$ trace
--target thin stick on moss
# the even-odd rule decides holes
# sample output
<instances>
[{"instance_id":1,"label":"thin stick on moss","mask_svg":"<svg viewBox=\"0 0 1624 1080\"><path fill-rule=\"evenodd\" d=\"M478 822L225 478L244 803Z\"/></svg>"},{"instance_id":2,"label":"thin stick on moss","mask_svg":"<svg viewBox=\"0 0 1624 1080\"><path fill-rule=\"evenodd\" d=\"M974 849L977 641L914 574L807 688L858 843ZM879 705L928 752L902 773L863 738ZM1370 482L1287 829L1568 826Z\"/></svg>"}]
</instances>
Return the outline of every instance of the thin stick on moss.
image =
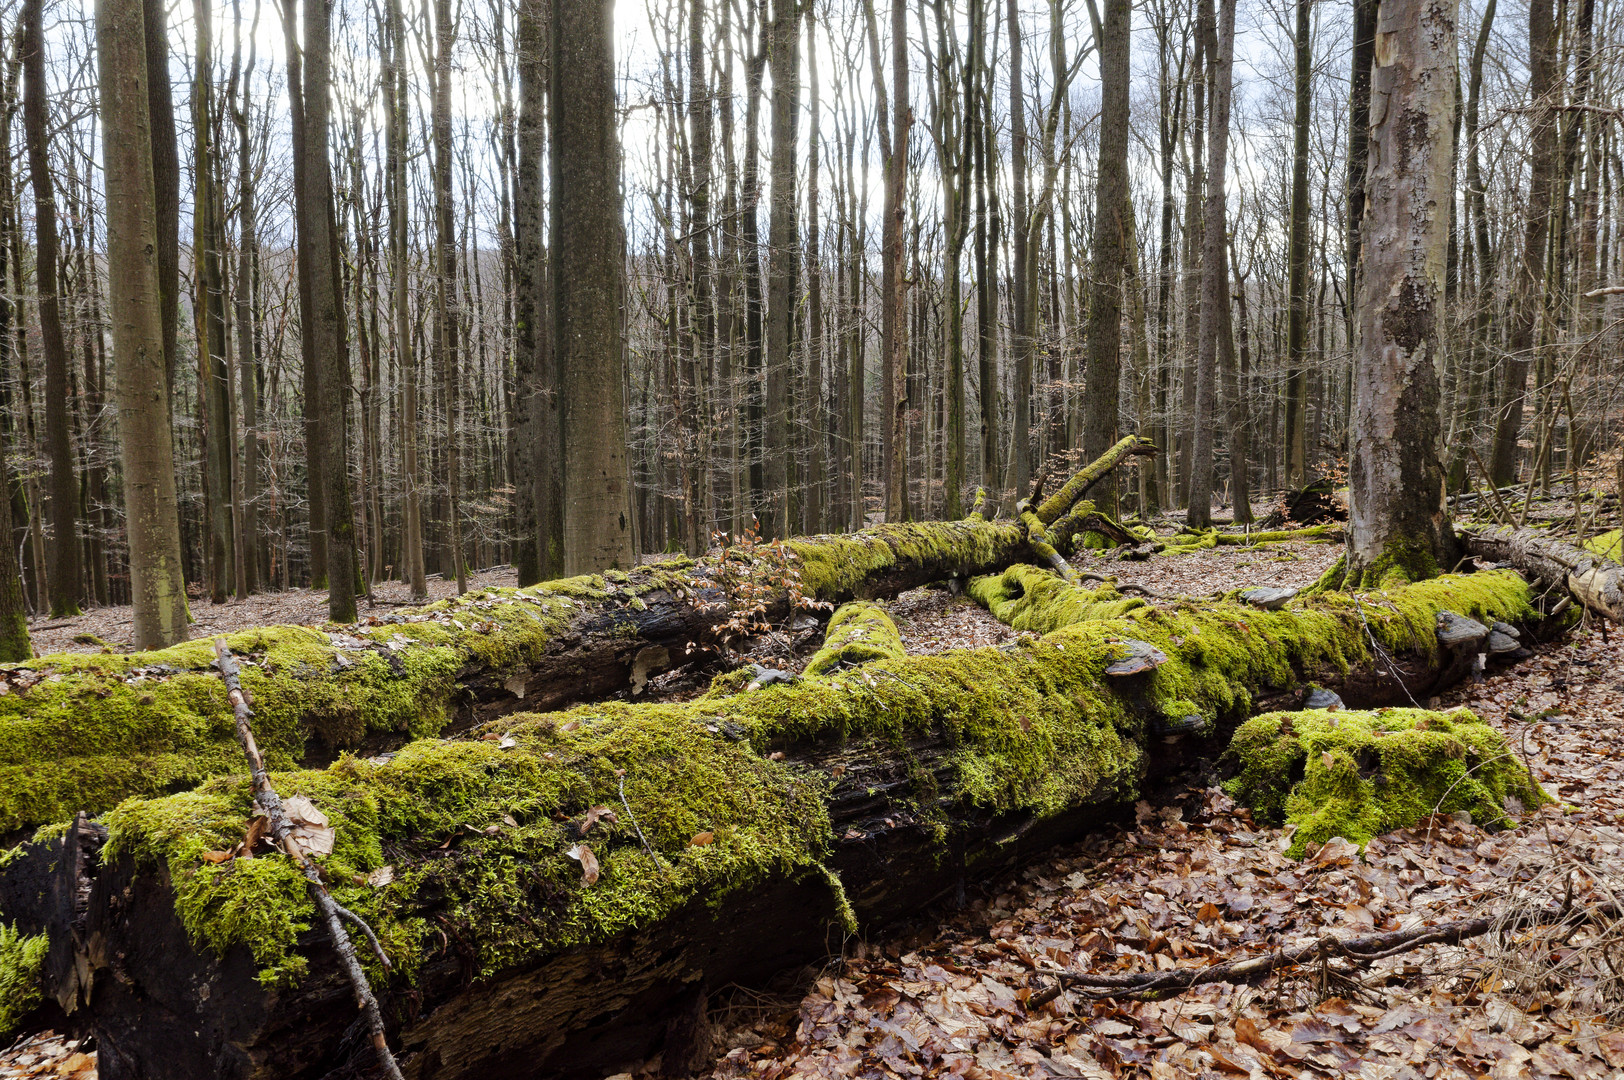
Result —
<instances>
[{"instance_id":1,"label":"thin stick on moss","mask_svg":"<svg viewBox=\"0 0 1624 1080\"><path fill-rule=\"evenodd\" d=\"M236 735L250 766L255 801L266 815L272 836L299 867L306 880L309 895L322 914L331 941L354 990L356 1001L366 1018L381 1068L391 1080L404 1080L388 1046L384 1025L377 1002L343 922L346 918L361 927L386 971L391 966L372 930L358 916L337 904L321 881L319 868L307 858L292 835L294 829L271 783L250 724L253 714L247 694L241 684L238 667L223 636L214 638L216 664L225 683L235 719Z\"/></svg>"}]
</instances>

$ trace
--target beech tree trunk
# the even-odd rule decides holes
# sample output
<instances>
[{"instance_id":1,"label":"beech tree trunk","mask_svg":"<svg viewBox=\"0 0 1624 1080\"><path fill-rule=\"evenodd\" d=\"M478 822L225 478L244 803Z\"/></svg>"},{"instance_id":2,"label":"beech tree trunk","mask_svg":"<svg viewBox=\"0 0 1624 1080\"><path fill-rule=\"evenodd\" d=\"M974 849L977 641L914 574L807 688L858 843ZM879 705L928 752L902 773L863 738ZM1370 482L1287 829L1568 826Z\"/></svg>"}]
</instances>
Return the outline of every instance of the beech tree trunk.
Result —
<instances>
[{"instance_id":1,"label":"beech tree trunk","mask_svg":"<svg viewBox=\"0 0 1624 1080\"><path fill-rule=\"evenodd\" d=\"M1446 509L1446 465L1441 455L1439 370L1447 324L1442 308L1445 260L1453 201L1452 149L1457 77L1454 7L1417 0L1385 0L1379 15L1372 92L1373 110L1360 291L1351 442L1358 450L1351 460L1351 499L1345 581L1352 587L1376 586L1392 572L1414 581L1453 567L1458 550Z\"/></svg>"},{"instance_id":2,"label":"beech tree trunk","mask_svg":"<svg viewBox=\"0 0 1624 1080\"><path fill-rule=\"evenodd\" d=\"M188 619L182 570L174 458L168 408L168 377L163 314L163 248L159 230L160 208L155 179L153 137L149 116L147 16L139 0L101 0L96 17L106 185L108 263L121 287L111 291L109 308L115 361L120 375L116 388L130 557L134 645L139 649L161 648L186 639Z\"/></svg>"},{"instance_id":3,"label":"beech tree trunk","mask_svg":"<svg viewBox=\"0 0 1624 1080\"><path fill-rule=\"evenodd\" d=\"M622 308L624 287L620 153L615 107L612 3L608 0L552 0L551 88L553 136L550 148L553 205L571 207L572 213L552 213L551 268L555 335L561 384L564 443L564 569L569 575L635 565L627 451Z\"/></svg>"}]
</instances>

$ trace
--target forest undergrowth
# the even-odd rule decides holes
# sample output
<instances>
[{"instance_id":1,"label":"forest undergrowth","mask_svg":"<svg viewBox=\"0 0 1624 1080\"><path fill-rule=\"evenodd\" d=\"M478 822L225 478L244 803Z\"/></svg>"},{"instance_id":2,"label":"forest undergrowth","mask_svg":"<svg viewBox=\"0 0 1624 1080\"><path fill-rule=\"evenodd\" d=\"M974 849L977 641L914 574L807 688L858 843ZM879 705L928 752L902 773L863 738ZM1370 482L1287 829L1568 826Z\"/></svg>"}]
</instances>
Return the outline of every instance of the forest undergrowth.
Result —
<instances>
[{"instance_id":1,"label":"forest undergrowth","mask_svg":"<svg viewBox=\"0 0 1624 1080\"><path fill-rule=\"evenodd\" d=\"M1315 940L1451 921L1549 898L1611 899L1624 885L1624 636L1586 627L1513 667L1443 695L1438 708L1468 707L1506 733L1544 787L1561 801L1527 816L1517 828L1491 834L1476 823L1441 816L1371 842L1362 861L1352 846L1333 841L1300 863L1284 857L1290 832L1258 824L1207 777L1136 808L1135 819L969 892L964 906L893 940L854 943L787 1009L758 998L743 1002L714 1074L717 1080L803 1076L878 1078L953 1075L987 1078L1359 1077L1364 1080L1602 1078L1624 1075L1624 957L1620 926L1584 929L1568 938L1532 932L1410 951L1354 969L1334 964L1296 970L1255 987L1207 986L1165 1001L1093 1000L1071 990L1038 1007L1053 970L1141 971L1205 965ZM1111 564L1121 578L1173 591L1176 577L1206 591L1231 586L1231 575L1257 582L1260 554L1208 552L1199 568L1186 559ZM1300 585L1337 554L1330 548L1289 553L1274 584Z\"/></svg>"}]
</instances>

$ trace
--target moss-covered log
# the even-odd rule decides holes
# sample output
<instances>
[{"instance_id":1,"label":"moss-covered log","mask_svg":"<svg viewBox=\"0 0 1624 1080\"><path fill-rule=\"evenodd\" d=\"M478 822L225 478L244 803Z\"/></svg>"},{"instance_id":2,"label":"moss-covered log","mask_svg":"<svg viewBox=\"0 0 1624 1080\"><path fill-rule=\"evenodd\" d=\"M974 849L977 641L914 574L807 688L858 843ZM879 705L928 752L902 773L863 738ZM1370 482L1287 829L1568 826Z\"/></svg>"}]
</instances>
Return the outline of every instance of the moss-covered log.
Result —
<instances>
[{"instance_id":1,"label":"moss-covered log","mask_svg":"<svg viewBox=\"0 0 1624 1080\"><path fill-rule=\"evenodd\" d=\"M871 660L857 669L739 694L724 688L687 704L608 703L498 719L455 741L422 740L386 760L345 758L327 769L277 776L280 793L310 797L337 826L338 845L325 864L335 896L375 926L398 966L392 975L375 972L409 1076L584 1074L613 1070L661 1049L682 1061L702 994L731 982L750 983L825 953L846 929L887 923L963 882L1082 829L1143 794L1146 777L1191 745L1213 757L1216 742L1153 735L1165 721L1198 715L1218 734L1311 681L1338 686L1351 705L1380 704L1404 693L1370 657L1365 623L1419 688L1465 670L1435 639L1439 611L1513 622L1534 618L1527 584L1510 572L1465 575L1361 599L1322 597L1271 613L1233 603L1167 609L1068 585L1026 568L971 583L990 596L996 580L1032 618L1066 625L1008 648ZM75 983L47 986L96 1032L109 1076L259 1076L293 1080L334 1067L353 1013L326 947L312 931L301 879L282 856L209 862L243 837L251 804L245 781L220 778L191 793L125 803L108 816L105 860L87 884ZM63 861L48 847L18 860Z\"/></svg>"},{"instance_id":2,"label":"moss-covered log","mask_svg":"<svg viewBox=\"0 0 1624 1080\"><path fill-rule=\"evenodd\" d=\"M878 659L900 659L906 656L899 632L894 622L881 606L868 602L856 602L842 606L830 619L824 644L805 665L802 674L812 677L825 676Z\"/></svg>"},{"instance_id":3,"label":"moss-covered log","mask_svg":"<svg viewBox=\"0 0 1624 1080\"><path fill-rule=\"evenodd\" d=\"M1499 621L1544 631L1552 622L1536 609L1532 589L1517 572L1505 570L1450 575L1392 589L1357 594L1329 593L1298 597L1278 610L1261 610L1236 598L1213 602L1184 600L1164 607L1123 595L1109 585L1094 590L1063 581L1033 566L1017 565L999 574L971 580L967 592L1011 628L1045 634L1076 624L1118 627L1123 637L1151 643L1192 671L1201 671L1229 687L1235 706L1227 716L1244 716L1247 709L1283 707L1311 683L1334 691L1351 705L1410 705L1471 672L1478 648L1439 641L1439 618L1444 613L1465 616L1487 627ZM1175 700L1166 718L1176 722L1196 711ZM1209 711L1208 720L1226 719Z\"/></svg>"},{"instance_id":4,"label":"moss-covered log","mask_svg":"<svg viewBox=\"0 0 1624 1080\"><path fill-rule=\"evenodd\" d=\"M787 590L769 582L786 568L797 573L805 596L832 603L886 596L940 579L986 573L1031 556L1024 533L1015 523L971 521L880 526L856 534L790 540L787 567L765 545L752 555L735 549L724 559L673 562L519 589L491 588L350 627L270 627L230 635L231 650L243 660L243 683L255 700L259 742L272 768L325 763L342 751L378 752L414 738L463 729L519 709L548 709L634 690L650 675L685 660L689 646L719 647L718 628L761 581L762 617L779 620L791 614ZM206 642L192 642L159 652L96 655L62 654L0 668L0 840L81 811L100 813L126 797L181 790L240 767L230 712Z\"/></svg>"}]
</instances>

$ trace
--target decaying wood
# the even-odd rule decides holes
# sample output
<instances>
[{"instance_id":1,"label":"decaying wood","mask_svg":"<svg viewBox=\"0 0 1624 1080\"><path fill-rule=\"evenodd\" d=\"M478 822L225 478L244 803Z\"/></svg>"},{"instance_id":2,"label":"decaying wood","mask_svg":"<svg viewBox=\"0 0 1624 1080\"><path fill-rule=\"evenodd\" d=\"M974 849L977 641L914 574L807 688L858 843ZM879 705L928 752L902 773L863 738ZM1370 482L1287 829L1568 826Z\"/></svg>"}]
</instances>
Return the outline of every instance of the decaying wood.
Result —
<instances>
[{"instance_id":1,"label":"decaying wood","mask_svg":"<svg viewBox=\"0 0 1624 1080\"><path fill-rule=\"evenodd\" d=\"M485 590L343 630L275 627L232 635L232 647L255 662L243 670L263 714L285 718L278 726L261 725L261 746L274 768L325 764L346 751L374 754L396 748L414 734L455 733L513 712L552 710L578 702L639 694L649 678L673 667L723 653L732 617L748 607L750 622L780 624L796 612L774 549L760 545L752 566L738 548L697 560L646 565L624 574L564 579L521 590ZM56 739L0 743L0 837L16 837L77 812L101 813L128 797L161 793L214 776L237 757L206 642L151 655L56 662L50 656L0 671L8 692L0 702L0 721L30 722L39 713L56 715L67 701L74 723ZM1035 558L1033 538L1019 522L971 518L960 521L888 524L845 535L796 538L784 543L787 569L800 572L805 599L827 604L888 597L931 582L990 573ZM1096 479L1128 453L1120 446L1079 474ZM1044 504L1062 510L1070 504L1053 497Z\"/></svg>"},{"instance_id":2,"label":"decaying wood","mask_svg":"<svg viewBox=\"0 0 1624 1080\"><path fill-rule=\"evenodd\" d=\"M1466 547L1472 554L1498 562L1510 564L1525 574L1538 579L1551 589L1564 591L1587 611L1615 622L1624 622L1624 568L1613 561L1557 539L1540 530L1501 527L1463 530L1461 535Z\"/></svg>"},{"instance_id":3,"label":"decaying wood","mask_svg":"<svg viewBox=\"0 0 1624 1080\"><path fill-rule=\"evenodd\" d=\"M308 894L320 913L328 939L354 992L356 1004L363 1014L380 1067L391 1080L403 1080L390 1048L378 1003L342 921L353 922L363 931L383 968L389 970L390 962L372 930L360 919L337 903L323 883L318 865L304 852L267 772L251 727L252 709L240 681L238 666L223 636L214 639L216 661L233 710L236 734L250 768L254 799L268 821L270 835L300 869L306 881Z\"/></svg>"}]
</instances>

